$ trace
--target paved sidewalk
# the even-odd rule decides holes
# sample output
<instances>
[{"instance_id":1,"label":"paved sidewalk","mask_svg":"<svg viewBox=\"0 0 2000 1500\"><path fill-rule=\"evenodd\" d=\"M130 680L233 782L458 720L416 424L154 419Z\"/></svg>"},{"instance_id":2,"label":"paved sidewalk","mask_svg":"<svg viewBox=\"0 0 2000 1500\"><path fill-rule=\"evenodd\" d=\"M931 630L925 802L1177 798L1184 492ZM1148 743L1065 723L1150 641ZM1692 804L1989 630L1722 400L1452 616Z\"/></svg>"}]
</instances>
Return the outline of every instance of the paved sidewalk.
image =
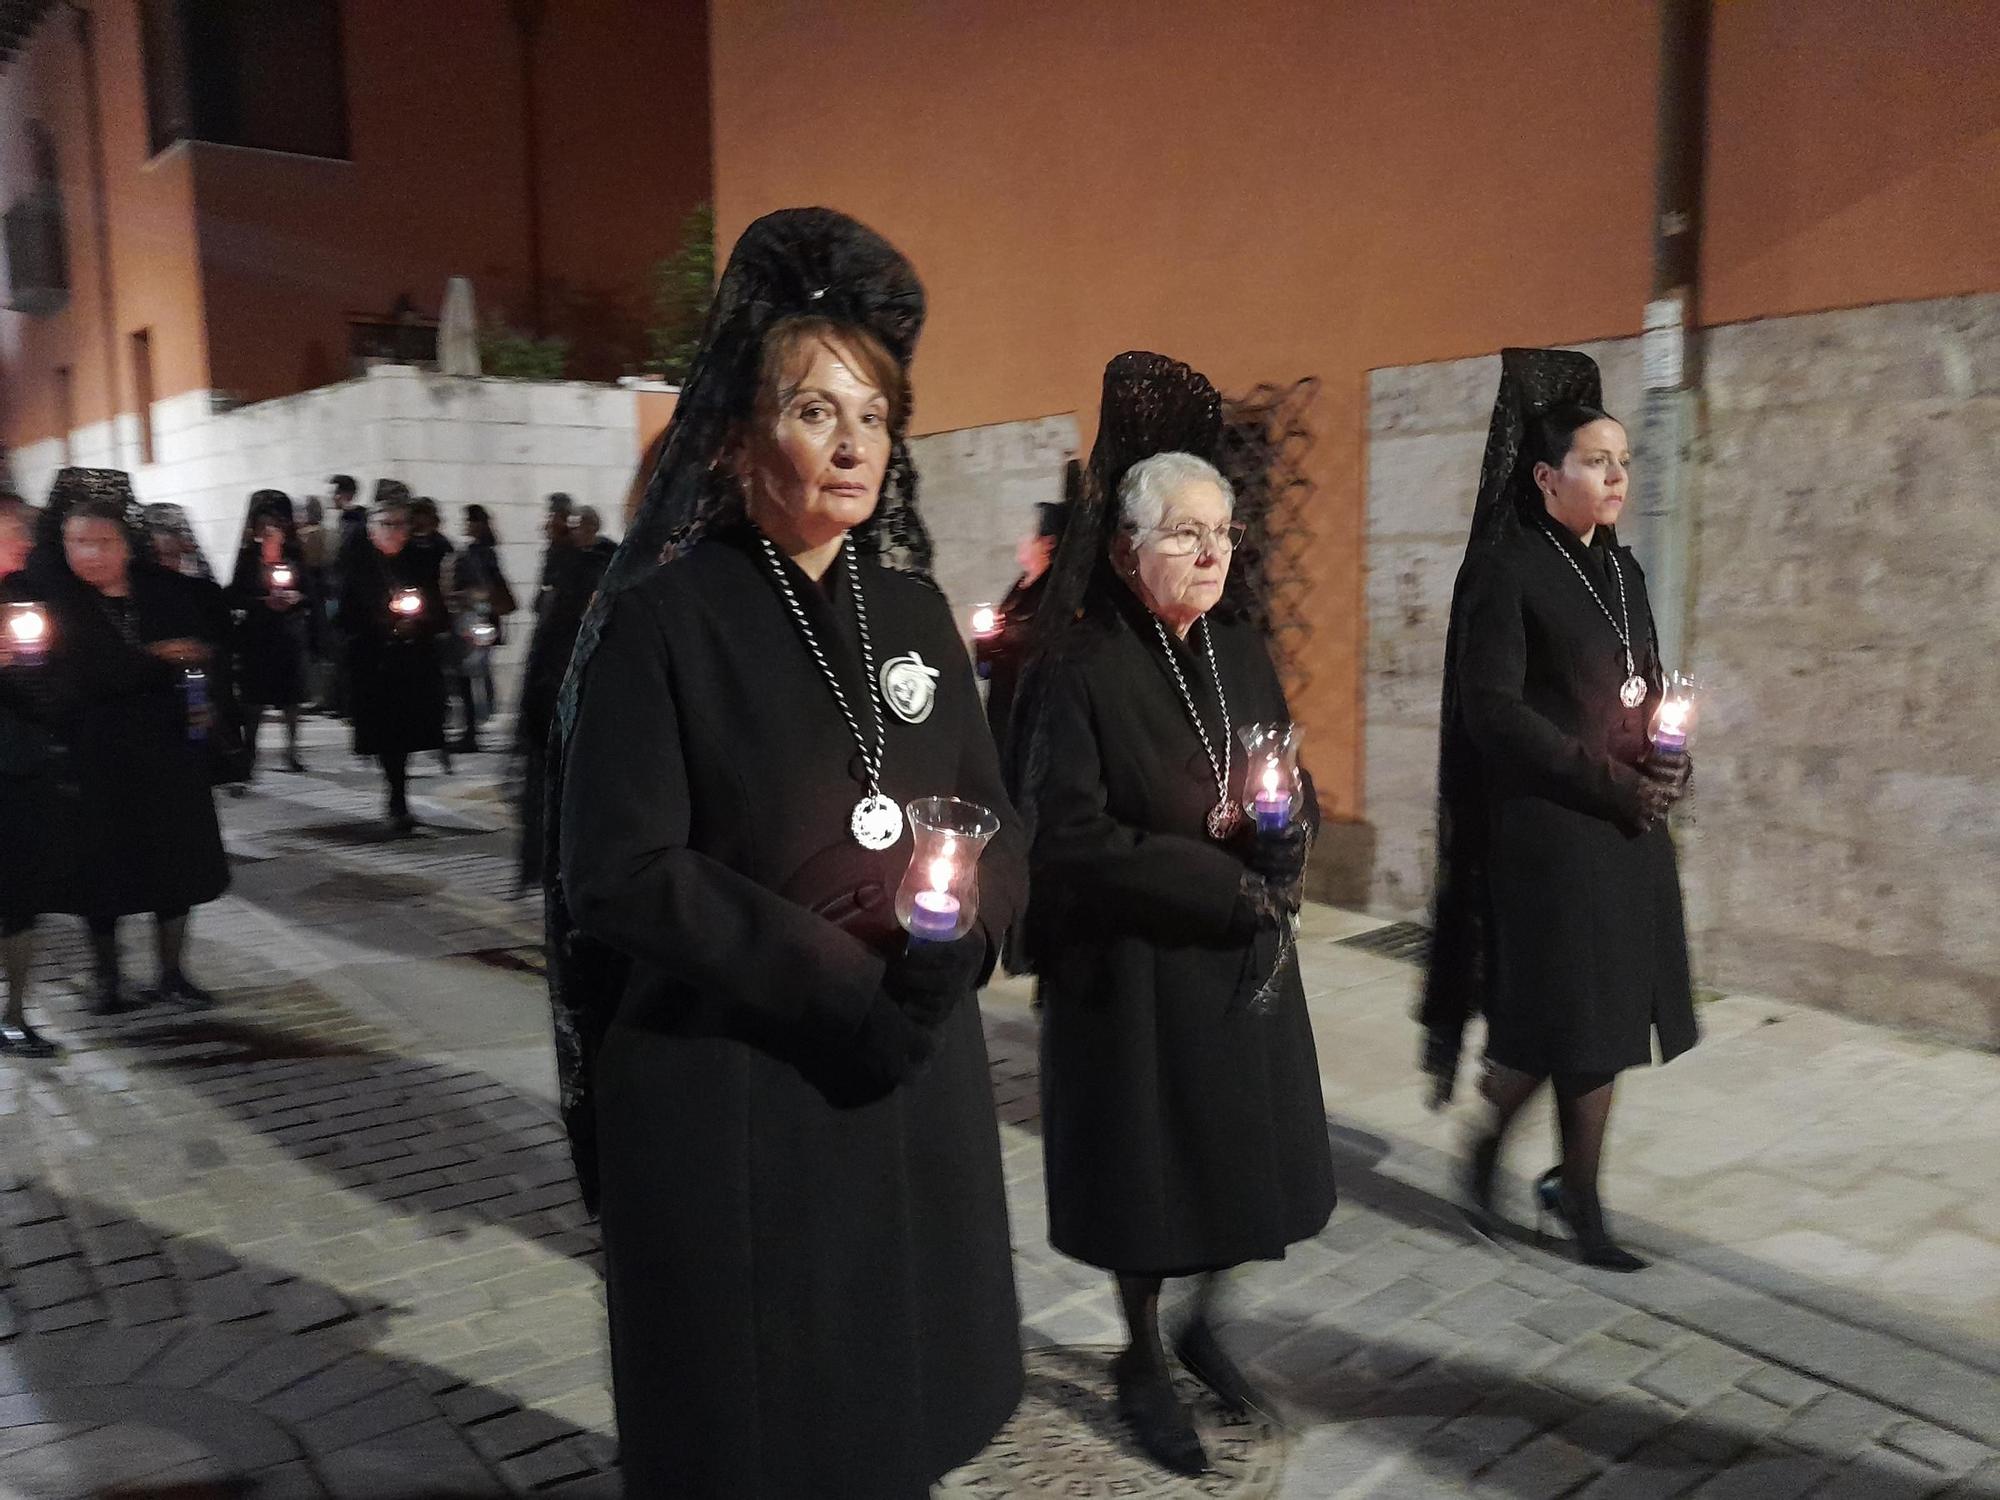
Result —
<instances>
[{"instance_id":1,"label":"paved sidewalk","mask_svg":"<svg viewBox=\"0 0 2000 1500\"><path fill-rule=\"evenodd\" d=\"M0 1495L271 1496L616 1495L597 1253L554 1122L535 901L514 899L495 757L414 784L424 837L388 843L377 835L380 789L315 723L307 777L272 777L223 807L237 885L197 916L193 967L227 1002L207 1016L161 1011L91 1024L69 987L86 969L81 935L51 923L42 1011L72 1050L59 1064L0 1066ZM2000 1497L2000 1062L1746 996L1704 1006L1710 1042L1671 1068L1629 1078L1614 1127L1610 1198L1627 1239L1662 1260L1633 1278L1582 1271L1527 1231L1501 1251L1468 1239L1447 1206L1458 1120L1424 1113L1411 1062L1410 967L1343 945L1375 921L1319 908L1303 942L1343 1201L1322 1237L1240 1277L1228 1338L1270 1391L1273 1413L1233 1425L1204 1408L1219 1473L1195 1486L1132 1460L1109 1412L1104 1363L1121 1334L1103 1278L1045 1247L1031 1011L1022 985L997 986L986 1001L1030 1349L1030 1397L1000 1442L944 1487L961 1495L1498 1496ZM1514 1203L1546 1159L1536 1131L1521 1131ZM145 934L131 922L127 963L144 975Z\"/></svg>"}]
</instances>

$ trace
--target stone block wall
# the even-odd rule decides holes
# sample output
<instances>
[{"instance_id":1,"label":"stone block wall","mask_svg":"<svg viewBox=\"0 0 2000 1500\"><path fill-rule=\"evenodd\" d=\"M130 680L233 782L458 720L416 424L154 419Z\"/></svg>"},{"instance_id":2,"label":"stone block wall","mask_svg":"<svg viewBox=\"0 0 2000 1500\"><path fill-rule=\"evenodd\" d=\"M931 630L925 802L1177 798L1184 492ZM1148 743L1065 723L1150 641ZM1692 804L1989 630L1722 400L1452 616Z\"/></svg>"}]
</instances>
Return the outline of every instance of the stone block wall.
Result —
<instances>
[{"instance_id":1,"label":"stone block wall","mask_svg":"<svg viewBox=\"0 0 2000 1500\"><path fill-rule=\"evenodd\" d=\"M1017 577L1016 544L1037 525L1036 504L1061 499L1065 462L1077 452L1078 428L1073 415L1062 415L927 435L912 441L912 457L918 471L920 504L935 543L937 576L964 633L974 604L999 601Z\"/></svg>"},{"instance_id":2,"label":"stone block wall","mask_svg":"<svg viewBox=\"0 0 2000 1500\"><path fill-rule=\"evenodd\" d=\"M1688 494L1695 522L1688 665L1706 684L1695 793L1676 825L1699 972L1711 984L1783 995L1992 1047L2000 1040L2000 755L1993 747L2000 669L2000 295L1858 309L1724 327L1707 334L1706 424ZM1485 358L1374 374L1369 492L1368 814L1380 840L1371 903L1386 914L1422 918L1429 898L1438 683L1451 585L1462 546L1498 362ZM1637 420L1635 342L1623 341L1590 350L1605 364L1610 405Z\"/></svg>"},{"instance_id":3,"label":"stone block wall","mask_svg":"<svg viewBox=\"0 0 2000 1500\"><path fill-rule=\"evenodd\" d=\"M154 463L138 464L137 418L131 414L72 433L70 447L75 464L130 468L141 501L174 501L186 506L211 563L225 581L232 568L251 491L267 487L284 490L301 503L309 496L327 497L332 473L353 474L365 501L379 477L395 477L439 501L453 542L460 540L462 506L478 501L492 511L504 570L524 608L531 603L540 567L545 496L559 489L600 510L608 536L621 535L623 500L641 453L637 387L450 377L401 366L380 366L359 379L217 413L206 391L162 400L153 406ZM40 502L63 459L62 444L51 440L12 454L16 481L29 499ZM531 618L522 614L500 656L501 681L511 689Z\"/></svg>"}]
</instances>

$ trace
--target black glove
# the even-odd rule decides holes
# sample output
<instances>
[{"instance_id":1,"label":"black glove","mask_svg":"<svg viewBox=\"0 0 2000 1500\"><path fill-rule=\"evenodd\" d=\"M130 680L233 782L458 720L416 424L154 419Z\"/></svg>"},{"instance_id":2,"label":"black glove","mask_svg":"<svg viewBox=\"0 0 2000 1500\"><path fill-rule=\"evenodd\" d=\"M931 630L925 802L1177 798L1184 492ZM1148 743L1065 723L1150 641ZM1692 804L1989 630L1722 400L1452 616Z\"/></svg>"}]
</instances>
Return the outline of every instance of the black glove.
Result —
<instances>
[{"instance_id":1,"label":"black glove","mask_svg":"<svg viewBox=\"0 0 2000 1500\"><path fill-rule=\"evenodd\" d=\"M1302 878L1311 842L1307 826L1303 821L1295 821L1276 834L1250 830L1244 856L1248 868L1266 880L1281 886L1290 886Z\"/></svg>"},{"instance_id":2,"label":"black glove","mask_svg":"<svg viewBox=\"0 0 2000 1500\"><path fill-rule=\"evenodd\" d=\"M1665 754L1654 752L1640 768L1649 779L1669 789L1672 800L1670 806L1683 798L1691 785L1692 773L1692 759L1684 751Z\"/></svg>"},{"instance_id":3,"label":"black glove","mask_svg":"<svg viewBox=\"0 0 2000 1500\"><path fill-rule=\"evenodd\" d=\"M986 963L987 945L984 935L976 931L950 943L912 942L890 964L882 987L917 1025L934 1029L942 1024L958 1002L972 991Z\"/></svg>"},{"instance_id":4,"label":"black glove","mask_svg":"<svg viewBox=\"0 0 2000 1500\"><path fill-rule=\"evenodd\" d=\"M1231 922L1231 938L1236 941L1247 941L1261 930L1276 930L1295 908L1287 887L1281 887L1246 869L1240 877L1238 894Z\"/></svg>"},{"instance_id":5,"label":"black glove","mask_svg":"<svg viewBox=\"0 0 2000 1500\"><path fill-rule=\"evenodd\" d=\"M857 1062L864 1076L877 1085L890 1088L907 1080L927 1062L935 1048L935 1031L913 1019L885 989L877 994L852 1040Z\"/></svg>"}]
</instances>

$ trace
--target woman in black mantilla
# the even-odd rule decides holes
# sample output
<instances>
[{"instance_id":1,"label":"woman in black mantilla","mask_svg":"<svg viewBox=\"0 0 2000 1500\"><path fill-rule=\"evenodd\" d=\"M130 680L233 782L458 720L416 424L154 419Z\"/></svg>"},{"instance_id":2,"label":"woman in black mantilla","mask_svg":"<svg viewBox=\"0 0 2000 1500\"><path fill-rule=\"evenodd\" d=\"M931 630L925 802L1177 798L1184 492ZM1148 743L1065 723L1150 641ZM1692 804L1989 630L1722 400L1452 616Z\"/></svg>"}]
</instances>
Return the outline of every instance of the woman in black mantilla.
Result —
<instances>
[{"instance_id":1,"label":"woman in black mantilla","mask_svg":"<svg viewBox=\"0 0 2000 1500\"><path fill-rule=\"evenodd\" d=\"M235 628L240 667L237 690L247 712L248 757L254 769L261 725L266 708L278 709L286 730L285 770L299 773L306 769L299 757L300 707L307 695L307 667L318 606L313 573L295 532L291 499L281 491L265 489L252 494L246 538L238 554L226 597L241 617Z\"/></svg>"},{"instance_id":2,"label":"woman in black mantilla","mask_svg":"<svg viewBox=\"0 0 2000 1500\"><path fill-rule=\"evenodd\" d=\"M973 997L1024 894L1025 854L954 620L933 584L906 445L907 369L923 314L922 292L907 261L863 226L827 210L790 210L759 219L735 246L646 499L584 623L559 711L552 779L551 971L564 1106L586 1190L601 1206L622 1465L631 1494L755 1500L911 1500L984 1445L1014 1409L1023 1383L1005 1199L982 1027ZM913 847L899 809L913 797L955 794L997 812L1002 827L982 860L980 924L958 943L906 947L891 907Z\"/></svg>"},{"instance_id":3,"label":"woman in black mantilla","mask_svg":"<svg viewBox=\"0 0 2000 1500\"><path fill-rule=\"evenodd\" d=\"M377 758L388 790L388 817L393 831L408 834L417 826L407 801L408 759L414 753L445 748L445 685L438 641L451 627L434 556L410 550L411 504L406 488L393 481L383 481L368 515L366 538L343 553L343 594L337 621L347 640L354 754Z\"/></svg>"},{"instance_id":4,"label":"woman in black mantilla","mask_svg":"<svg viewBox=\"0 0 2000 1500\"><path fill-rule=\"evenodd\" d=\"M1563 1160L1536 1183L1538 1202L1571 1228L1581 1261L1627 1272L1646 1264L1611 1240L1600 1207L1598 1176L1617 1072L1652 1062L1654 1038L1669 1061L1697 1040L1678 875L1665 817L1688 785L1688 761L1654 755L1648 733L1661 697L1662 673L1642 571L1612 529L1625 500L1630 458L1625 428L1603 412L1597 366L1572 351L1507 349L1466 557L1457 581L1446 652L1433 952L1419 1018L1430 1034L1425 1057L1439 1104L1450 1098L1465 1020L1483 1011L1487 1023L1483 1094L1494 1114L1473 1145L1467 1169L1468 1210L1477 1228L1493 1228L1495 1173L1508 1125L1545 1080L1553 1084Z\"/></svg>"},{"instance_id":5,"label":"woman in black mantilla","mask_svg":"<svg viewBox=\"0 0 2000 1500\"><path fill-rule=\"evenodd\" d=\"M1281 833L1256 834L1238 806L1241 727L1291 718L1263 636L1224 589L1240 532L1229 484L1211 463L1222 427L1219 396L1201 375L1159 355L1126 353L1106 368L1099 437L1036 616L1040 627L1009 742L1009 771L1032 830L1033 897L1025 938L1041 1004L1043 1129L1051 1242L1059 1251L1115 1273L1131 1339L1115 1365L1120 1404L1147 1453L1178 1472L1201 1472L1207 1454L1170 1384L1157 1316L1163 1278L1201 1276L1192 1317L1175 1345L1181 1361L1231 1406L1256 1399L1212 1329L1218 1272L1251 1260L1275 1259L1325 1226L1336 1199L1316 1055L1291 933L1308 846L1319 817L1309 778L1302 776L1301 816Z\"/></svg>"},{"instance_id":6,"label":"woman in black mantilla","mask_svg":"<svg viewBox=\"0 0 2000 1500\"><path fill-rule=\"evenodd\" d=\"M133 1008L122 987L116 922L124 914L153 913L160 979L149 997L204 1008L215 998L189 978L183 964L190 910L221 895L230 881L210 788L207 742L214 718L206 676L225 648L210 585L169 572L150 559L128 478L122 471L65 469L58 476L43 516L43 544L29 571L44 585L54 628L49 667L57 708L54 724L76 783L76 902L87 918L98 973L92 1010L101 1016Z\"/></svg>"}]
</instances>

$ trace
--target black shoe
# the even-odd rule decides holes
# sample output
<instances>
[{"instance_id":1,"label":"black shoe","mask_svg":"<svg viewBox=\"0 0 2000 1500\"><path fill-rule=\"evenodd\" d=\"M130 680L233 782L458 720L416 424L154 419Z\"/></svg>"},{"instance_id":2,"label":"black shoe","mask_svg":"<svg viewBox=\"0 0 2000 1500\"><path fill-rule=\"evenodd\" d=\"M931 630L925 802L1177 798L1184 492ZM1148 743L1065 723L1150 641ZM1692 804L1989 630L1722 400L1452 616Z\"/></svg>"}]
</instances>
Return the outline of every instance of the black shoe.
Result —
<instances>
[{"instance_id":1,"label":"black shoe","mask_svg":"<svg viewBox=\"0 0 2000 1500\"><path fill-rule=\"evenodd\" d=\"M283 764L282 769L289 773L305 773L308 768L298 757L291 757Z\"/></svg>"},{"instance_id":2,"label":"black shoe","mask_svg":"<svg viewBox=\"0 0 2000 1500\"><path fill-rule=\"evenodd\" d=\"M453 762L451 753L449 749L439 751L442 771L447 775L453 774Z\"/></svg>"},{"instance_id":3,"label":"black shoe","mask_svg":"<svg viewBox=\"0 0 2000 1500\"><path fill-rule=\"evenodd\" d=\"M219 1003L216 996L193 982L183 972L164 976L156 993L163 1001L181 1006L188 1009L203 1010L212 1008Z\"/></svg>"},{"instance_id":4,"label":"black shoe","mask_svg":"<svg viewBox=\"0 0 2000 1500\"><path fill-rule=\"evenodd\" d=\"M45 1059L59 1056L63 1050L58 1044L41 1035L25 1019L18 1025L0 1022L0 1056L9 1056L27 1059Z\"/></svg>"},{"instance_id":5,"label":"black shoe","mask_svg":"<svg viewBox=\"0 0 2000 1500\"><path fill-rule=\"evenodd\" d=\"M1465 1170L1462 1211L1469 1227L1486 1239L1498 1239L1503 1223L1494 1205L1494 1181L1503 1140L1497 1133L1480 1137L1473 1143Z\"/></svg>"},{"instance_id":6,"label":"black shoe","mask_svg":"<svg viewBox=\"0 0 2000 1500\"><path fill-rule=\"evenodd\" d=\"M1221 1345L1212 1328L1205 1319L1197 1318L1184 1329L1176 1341L1174 1352L1180 1363L1216 1397L1232 1414L1240 1415L1263 1406L1261 1394Z\"/></svg>"},{"instance_id":7,"label":"black shoe","mask_svg":"<svg viewBox=\"0 0 2000 1500\"><path fill-rule=\"evenodd\" d=\"M1561 1182L1558 1168L1544 1174L1536 1183L1537 1210L1552 1215L1569 1229L1573 1239L1576 1258L1583 1265L1629 1274L1645 1268L1651 1263L1616 1244L1609 1235L1596 1192L1581 1194L1570 1191Z\"/></svg>"},{"instance_id":8,"label":"black shoe","mask_svg":"<svg viewBox=\"0 0 2000 1500\"><path fill-rule=\"evenodd\" d=\"M404 810L399 812L393 812L390 817L390 824L394 833L399 836L407 836L413 834L418 826L418 822L410 812Z\"/></svg>"},{"instance_id":9,"label":"black shoe","mask_svg":"<svg viewBox=\"0 0 2000 1500\"><path fill-rule=\"evenodd\" d=\"M1129 1349L1114 1361L1113 1372L1116 1384L1118 1413L1128 1424L1141 1451L1168 1471L1187 1476L1199 1476L1208 1470L1208 1457L1187 1411L1174 1394L1167 1372L1158 1366L1142 1365L1130 1359Z\"/></svg>"},{"instance_id":10,"label":"black shoe","mask_svg":"<svg viewBox=\"0 0 2000 1500\"><path fill-rule=\"evenodd\" d=\"M127 996L117 981L98 985L89 1007L89 1012L94 1016L105 1017L129 1013L144 1008L146 1002Z\"/></svg>"}]
</instances>

